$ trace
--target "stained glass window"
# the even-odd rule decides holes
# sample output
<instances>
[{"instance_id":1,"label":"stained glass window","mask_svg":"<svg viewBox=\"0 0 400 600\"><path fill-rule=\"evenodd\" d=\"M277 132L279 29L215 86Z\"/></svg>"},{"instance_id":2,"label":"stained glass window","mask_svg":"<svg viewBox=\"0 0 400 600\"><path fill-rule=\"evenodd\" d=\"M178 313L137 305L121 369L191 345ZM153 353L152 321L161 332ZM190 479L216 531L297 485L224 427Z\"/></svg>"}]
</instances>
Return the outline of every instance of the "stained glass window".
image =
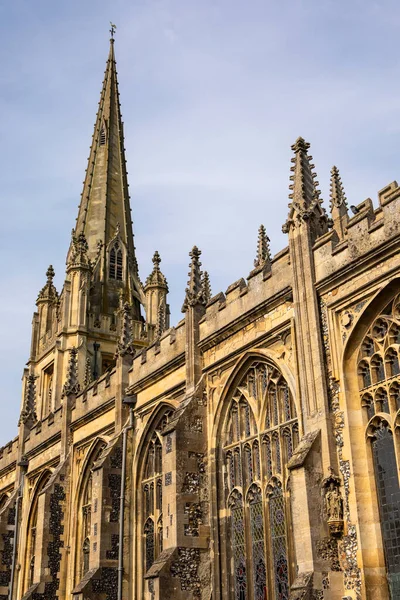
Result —
<instances>
[{"instance_id":1,"label":"stained glass window","mask_svg":"<svg viewBox=\"0 0 400 600\"><path fill-rule=\"evenodd\" d=\"M145 566L147 572L154 562L155 554L154 526L154 521L150 518L146 522L144 527L145 541Z\"/></svg>"},{"instance_id":2,"label":"stained glass window","mask_svg":"<svg viewBox=\"0 0 400 600\"><path fill-rule=\"evenodd\" d=\"M383 540L389 581L393 600L400 597L400 492L393 438L387 424L381 421L375 432L373 443L372 442L375 473Z\"/></svg>"},{"instance_id":3,"label":"stained glass window","mask_svg":"<svg viewBox=\"0 0 400 600\"><path fill-rule=\"evenodd\" d=\"M241 494L236 491L230 496L231 518L231 537L233 561L234 586L235 600L246 600L247 596L247 584L246 561L245 533L243 500Z\"/></svg>"},{"instance_id":4,"label":"stained glass window","mask_svg":"<svg viewBox=\"0 0 400 600\"><path fill-rule=\"evenodd\" d=\"M264 521L263 514L262 493L260 488L253 484L250 488L248 493L249 499L250 524L252 544L252 570L253 578L254 600L265 600L266 596L266 566L264 540Z\"/></svg>"},{"instance_id":5,"label":"stained glass window","mask_svg":"<svg viewBox=\"0 0 400 600\"><path fill-rule=\"evenodd\" d=\"M149 433L148 440L143 461L143 472L141 490L142 490L143 522L143 535L144 539L143 552L143 568L146 573L154 561L162 551L163 545L163 516L162 512L163 496L163 442L164 438L162 434L170 419L172 412L170 409L168 412L161 415L152 431Z\"/></svg>"},{"instance_id":6,"label":"stained glass window","mask_svg":"<svg viewBox=\"0 0 400 600\"><path fill-rule=\"evenodd\" d=\"M270 523L271 531L273 563L273 569L275 593L276 600L289 600L289 579L286 540L285 511L284 502L282 491L278 484L274 489L269 500Z\"/></svg>"},{"instance_id":7,"label":"stained glass window","mask_svg":"<svg viewBox=\"0 0 400 600\"><path fill-rule=\"evenodd\" d=\"M231 583L235 600L284 600L288 598L289 582L289 563L286 539L286 526L285 505L282 485L276 477L287 476L287 464L298 441L298 426L295 408L289 388L278 370L265 364L253 363L232 394L226 418L226 436L223 442L225 466L223 477L229 484L228 504L230 521L231 542L227 550L231 558ZM270 498L265 496L267 482L274 481L278 492ZM273 589L267 590L267 580L273 581ZM273 516L275 526L272 530L270 523ZM251 404L244 396L245 392L251 399Z\"/></svg>"},{"instance_id":8,"label":"stained glass window","mask_svg":"<svg viewBox=\"0 0 400 600\"><path fill-rule=\"evenodd\" d=\"M388 581L392 600L400 599L400 492L396 456L393 435L386 419L380 417L378 413L386 413L391 416L391 422L395 422L400 408L400 382L398 348L400 337L400 297L397 297L374 322L361 344L358 360L360 403L366 413L367 421L369 421L367 433L371 442L376 488Z\"/></svg>"}]
</instances>

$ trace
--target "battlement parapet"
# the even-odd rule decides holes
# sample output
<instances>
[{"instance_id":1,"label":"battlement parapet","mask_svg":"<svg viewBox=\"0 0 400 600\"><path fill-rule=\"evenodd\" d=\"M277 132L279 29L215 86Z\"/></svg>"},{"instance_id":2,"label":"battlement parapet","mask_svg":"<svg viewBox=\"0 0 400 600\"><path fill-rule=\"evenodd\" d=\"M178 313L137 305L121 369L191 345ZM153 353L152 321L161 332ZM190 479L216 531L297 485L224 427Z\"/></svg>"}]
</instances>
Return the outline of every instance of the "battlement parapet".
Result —
<instances>
[{"instance_id":1,"label":"battlement parapet","mask_svg":"<svg viewBox=\"0 0 400 600\"><path fill-rule=\"evenodd\" d=\"M348 220L344 239L340 241L334 230L319 238L314 245L314 259L317 283L325 279L349 264L356 259L382 246L388 241L400 234L400 188L395 180L378 193L379 206L374 210L372 199L368 198L356 206L352 208L354 215Z\"/></svg>"}]
</instances>

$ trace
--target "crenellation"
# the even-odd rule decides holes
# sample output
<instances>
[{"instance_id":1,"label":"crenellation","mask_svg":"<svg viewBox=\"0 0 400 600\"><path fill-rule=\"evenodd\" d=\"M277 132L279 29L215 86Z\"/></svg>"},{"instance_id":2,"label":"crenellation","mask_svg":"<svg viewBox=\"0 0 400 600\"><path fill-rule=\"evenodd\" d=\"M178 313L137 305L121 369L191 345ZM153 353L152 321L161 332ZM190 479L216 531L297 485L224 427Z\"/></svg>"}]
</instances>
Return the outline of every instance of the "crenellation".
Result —
<instances>
[{"instance_id":1,"label":"crenellation","mask_svg":"<svg viewBox=\"0 0 400 600\"><path fill-rule=\"evenodd\" d=\"M33 320L30 358L24 371L18 436L0 450L0 598L9 598L11 577L15 588L11 600L140 600L218 600L274 598L388 600L400 597L398 449L400 420L400 191L395 181L378 192L379 204L375 210L370 198L352 208L351 218L338 167L331 168L330 219L321 200L308 142L299 137L293 146L289 214L284 227L289 244L272 258L265 226L259 228L254 266L246 279L241 277L212 298L209 273L201 270L200 250L193 246L183 305L184 318L174 327L169 326L168 284L160 269L160 255L154 252L152 273L141 284L133 239L114 53L114 29L112 24L110 49L76 227L71 236L64 285L59 295L53 284L54 270L49 266Z\"/></svg>"}]
</instances>

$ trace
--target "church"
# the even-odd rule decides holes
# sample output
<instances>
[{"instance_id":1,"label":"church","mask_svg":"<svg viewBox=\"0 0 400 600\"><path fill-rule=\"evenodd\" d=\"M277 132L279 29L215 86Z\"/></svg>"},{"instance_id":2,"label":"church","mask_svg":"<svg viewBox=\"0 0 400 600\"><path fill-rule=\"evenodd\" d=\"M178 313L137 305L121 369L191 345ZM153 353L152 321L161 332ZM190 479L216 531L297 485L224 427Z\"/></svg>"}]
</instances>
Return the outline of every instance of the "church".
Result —
<instances>
[{"instance_id":1,"label":"church","mask_svg":"<svg viewBox=\"0 0 400 600\"><path fill-rule=\"evenodd\" d=\"M394 180L377 193L376 209L369 197L349 210L338 168L332 167L329 206L322 203L308 142L299 137L293 145L289 211L283 227L288 245L272 257L265 227L260 226L254 261L245 275L214 296L197 247L190 249L187 289L182 291L182 321L170 324L167 282L156 250L151 274L141 281L135 253L113 38L112 34L79 210L67 254L63 289L56 290L52 265L36 300L29 356L23 377L21 408L16 437L0 449L0 600L395 600L400 598L400 297L400 188Z\"/></svg>"}]
</instances>

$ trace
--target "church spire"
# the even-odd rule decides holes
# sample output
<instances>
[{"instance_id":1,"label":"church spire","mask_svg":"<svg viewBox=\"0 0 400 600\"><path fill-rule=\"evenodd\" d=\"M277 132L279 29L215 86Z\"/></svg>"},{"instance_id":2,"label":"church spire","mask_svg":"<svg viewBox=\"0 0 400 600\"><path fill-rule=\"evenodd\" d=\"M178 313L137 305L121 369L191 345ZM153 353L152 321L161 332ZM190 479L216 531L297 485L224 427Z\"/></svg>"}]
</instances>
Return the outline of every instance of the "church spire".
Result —
<instances>
[{"instance_id":1,"label":"church spire","mask_svg":"<svg viewBox=\"0 0 400 600\"><path fill-rule=\"evenodd\" d=\"M115 285L113 281L120 282L128 292L129 301L133 302L135 318L140 319L140 303L144 300L138 273L133 236L125 154L123 126L119 96L114 44L114 26L112 26L109 53L101 92L92 141L75 230L75 237L84 236L87 243L87 257L93 267L94 279L99 282L100 295L102 298L100 312L112 313L116 307Z\"/></svg>"},{"instance_id":2,"label":"church spire","mask_svg":"<svg viewBox=\"0 0 400 600\"><path fill-rule=\"evenodd\" d=\"M114 46L114 38L111 36L109 52L96 120L76 226L77 235L84 233L89 247L89 257L93 262L97 257L99 240L105 248L112 239L118 227L122 241L126 244L130 257L134 260L134 250L124 144L123 126L119 96Z\"/></svg>"}]
</instances>

